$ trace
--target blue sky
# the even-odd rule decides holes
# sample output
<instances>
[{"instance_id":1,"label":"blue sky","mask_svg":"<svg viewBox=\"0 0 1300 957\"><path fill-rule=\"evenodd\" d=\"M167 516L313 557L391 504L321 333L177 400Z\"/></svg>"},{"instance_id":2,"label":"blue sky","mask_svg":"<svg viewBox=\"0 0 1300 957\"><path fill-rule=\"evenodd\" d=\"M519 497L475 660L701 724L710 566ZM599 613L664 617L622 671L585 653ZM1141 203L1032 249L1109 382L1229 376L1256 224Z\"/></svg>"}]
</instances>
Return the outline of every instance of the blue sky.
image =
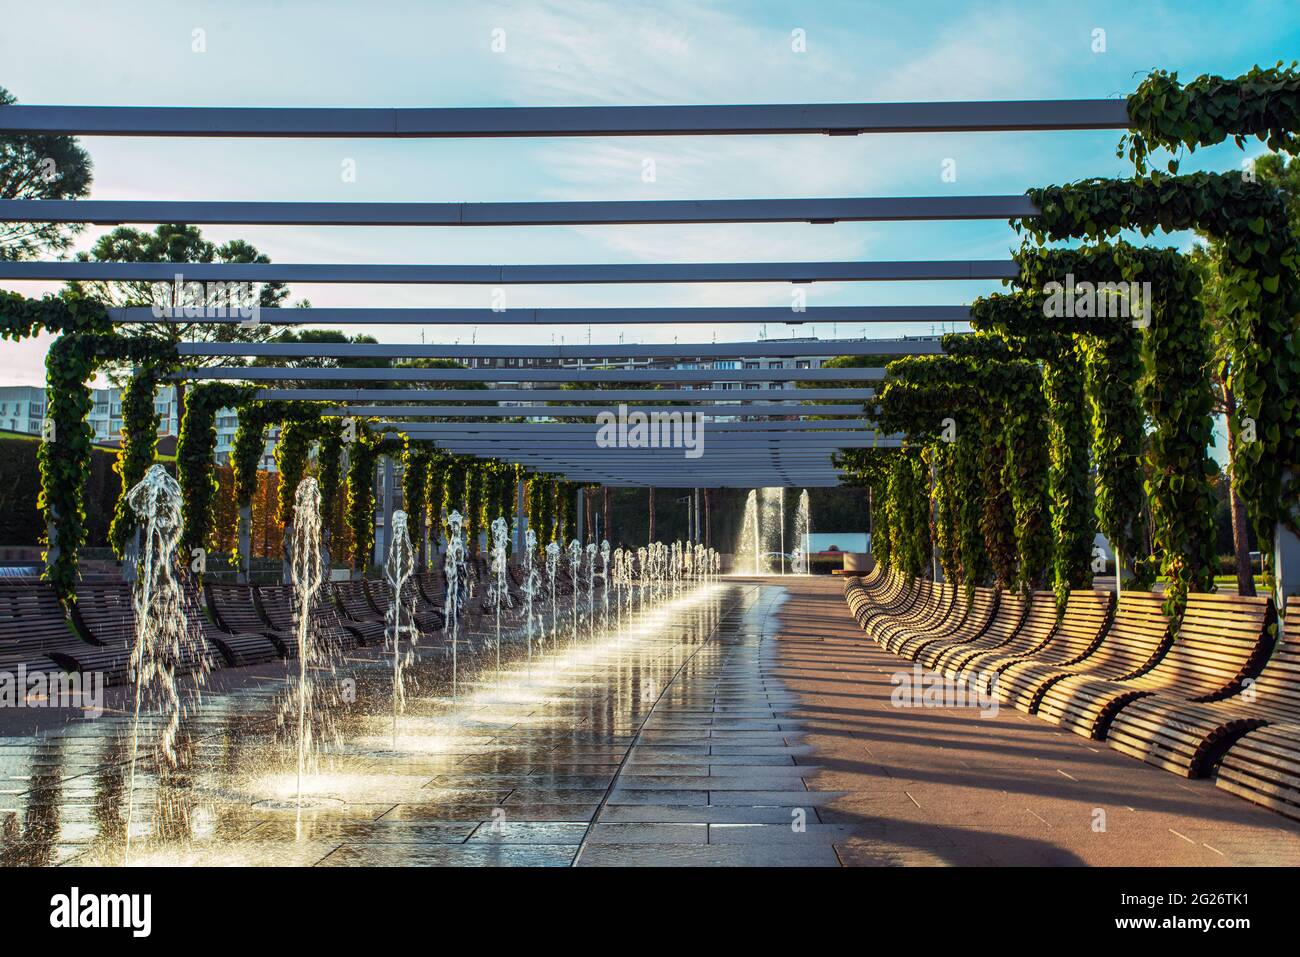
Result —
<instances>
[{"instance_id":1,"label":"blue sky","mask_svg":"<svg viewBox=\"0 0 1300 957\"><path fill-rule=\"evenodd\" d=\"M25 103L154 105L449 106L734 103L1081 98L1123 96L1153 67L1231 75L1300 51L1300 3L1125 3L621 2L578 0L533 3L179 2L106 2L8 3L0 43L0 82ZM1015 134L520 140L248 140L84 139L97 167L92 198L371 201L447 201L710 198L1018 193L1031 186L1127 171L1115 154L1116 132ZM212 239L243 236L280 262L488 263L960 258L1003 258L1018 242L1005 222L974 223L426 229L209 227ZM518 287L508 290L509 307L557 305L789 305L788 285ZM809 304L960 303L999 287L991 283L824 284L808 287ZM489 305L490 287L293 287L317 305ZM657 326L622 330L628 342L751 339L760 329ZM3 345L0 384L41 382L45 340ZM551 333L525 328L429 327L426 341L551 342ZM1232 145L1197 153L1185 168L1236 168L1243 157ZM389 341L420 338L417 328L370 330ZM861 335L864 327L820 324L816 335ZM878 325L869 334L890 335L931 330ZM617 341L619 329L597 327L592 341ZM945 159L956 161L956 183L940 179ZM641 181L645 159L655 160L656 182ZM205 31L206 53L192 52L194 30ZM343 161L356 161L356 182L343 182ZM805 31L806 53L791 49L795 29ZM491 51L494 30L504 30L505 52ZM560 330L569 342L586 339L586 328ZM1092 52L1096 29L1105 30L1105 53ZM793 327L769 326L769 336L789 336ZM53 287L11 284L29 295ZM77 248L86 248L99 230L86 232Z\"/></svg>"}]
</instances>

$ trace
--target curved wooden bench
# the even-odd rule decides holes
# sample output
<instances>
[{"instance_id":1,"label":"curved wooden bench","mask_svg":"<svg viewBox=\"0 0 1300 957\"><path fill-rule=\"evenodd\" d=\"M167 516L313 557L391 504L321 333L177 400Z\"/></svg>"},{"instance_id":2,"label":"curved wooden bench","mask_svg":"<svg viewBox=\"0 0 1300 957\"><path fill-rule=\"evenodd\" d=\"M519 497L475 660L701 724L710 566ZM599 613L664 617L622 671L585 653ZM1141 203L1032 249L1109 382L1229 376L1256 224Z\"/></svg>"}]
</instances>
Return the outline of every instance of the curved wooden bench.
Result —
<instances>
[{"instance_id":1,"label":"curved wooden bench","mask_svg":"<svg viewBox=\"0 0 1300 957\"><path fill-rule=\"evenodd\" d=\"M953 640L928 644L918 658L925 666L935 671L944 672L952 661L963 659L972 653L1001 647L1011 640L1023 623L1028 611L1029 604L1025 596L1013 593L1001 593L998 598L997 611L990 623L978 637L967 641Z\"/></svg>"},{"instance_id":2,"label":"curved wooden bench","mask_svg":"<svg viewBox=\"0 0 1300 957\"><path fill-rule=\"evenodd\" d=\"M28 673L65 671L67 667L54 656L70 661L94 646L79 634L66 616L50 582L36 580L10 580L0 582L0 670L16 672L21 665Z\"/></svg>"},{"instance_id":3,"label":"curved wooden bench","mask_svg":"<svg viewBox=\"0 0 1300 957\"><path fill-rule=\"evenodd\" d=\"M997 698L1001 701L1029 714L1036 714L1043 696L1054 683L1072 675L1089 674L1104 677L1126 677L1139 674L1148 663L1152 663L1169 637L1169 626L1161 609L1162 597L1150 592L1125 592L1112 616L1086 650L1063 662L1056 661L1056 641L1048 645L1045 654L1010 664L997 677ZM1072 642L1069 650L1073 651L1080 642Z\"/></svg>"},{"instance_id":4,"label":"curved wooden bench","mask_svg":"<svg viewBox=\"0 0 1300 957\"><path fill-rule=\"evenodd\" d=\"M413 600L414 622L422 637L431 637L443 628L444 618L441 612L429 605L417 587L411 584L411 590L408 597ZM387 581L379 580L365 581L365 589L373 606L385 608L385 623L387 623L387 610L391 602L392 589ZM403 628L409 627L409 623L403 621ZM403 614L407 607L404 602Z\"/></svg>"},{"instance_id":5,"label":"curved wooden bench","mask_svg":"<svg viewBox=\"0 0 1300 957\"><path fill-rule=\"evenodd\" d=\"M280 647L281 654L287 658L298 658L297 633L294 620L295 589L290 585L264 586L256 587L255 594L258 607L278 633L287 633L294 638ZM331 651L347 650L356 646L360 637L340 619L328 592L328 586L323 584L310 615L313 642Z\"/></svg>"},{"instance_id":6,"label":"curved wooden bench","mask_svg":"<svg viewBox=\"0 0 1300 957\"><path fill-rule=\"evenodd\" d=\"M888 579L872 592L864 605L860 607L856 616L860 625L872 640L881 643L876 636L885 622L902 620L920 597L919 582L896 573L891 573Z\"/></svg>"},{"instance_id":7,"label":"curved wooden bench","mask_svg":"<svg viewBox=\"0 0 1300 957\"><path fill-rule=\"evenodd\" d=\"M83 584L77 590L72 612L74 623L101 646L97 648L90 647L66 656L67 665L77 670L103 672L108 683L123 683L130 680L130 659L136 636L136 620L131 587L125 583ZM206 639L206 629L190 627L190 640L182 641L172 664L176 674L187 674L211 668L220 653ZM195 622L187 617L187 621L192 627ZM187 608L190 603L182 602Z\"/></svg>"},{"instance_id":8,"label":"curved wooden bench","mask_svg":"<svg viewBox=\"0 0 1300 957\"><path fill-rule=\"evenodd\" d=\"M860 626L869 637L878 644L882 644L880 632L889 622L898 622L907 617L921 596L920 582L909 579L892 571L878 588L869 593L863 586L855 589L856 598L854 615Z\"/></svg>"},{"instance_id":9,"label":"curved wooden bench","mask_svg":"<svg viewBox=\"0 0 1300 957\"><path fill-rule=\"evenodd\" d=\"M280 657L279 647L287 641L292 641L292 635L277 632L258 614L251 585L222 584L207 582L202 592L218 627L207 631L208 638L220 648L231 666L242 666L270 662Z\"/></svg>"},{"instance_id":10,"label":"curved wooden bench","mask_svg":"<svg viewBox=\"0 0 1300 957\"><path fill-rule=\"evenodd\" d=\"M1185 777L1202 777L1213 773L1221 757L1228 768L1222 787L1235 793L1247 790L1252 774L1257 777L1265 772L1267 765L1253 772L1240 754L1229 762L1224 754L1244 735L1266 725L1290 729L1292 736L1300 739L1300 599L1292 599L1283 636L1257 676L1243 678L1238 693L1214 702L1200 703L1179 700L1160 692L1126 703L1113 719L1107 737L1112 746Z\"/></svg>"},{"instance_id":11,"label":"curved wooden bench","mask_svg":"<svg viewBox=\"0 0 1300 957\"><path fill-rule=\"evenodd\" d=\"M1257 673L1269 651L1277 623L1270 599L1198 593L1191 595L1178 633L1154 664L1137 676L1119 680L1106 680L1090 675L1071 676L1052 685L1044 695L1038 713L1078 733L1097 740L1107 738L1115 748L1143 759L1168 748L1179 749L1180 732L1164 737L1150 718L1155 715L1139 707L1116 726L1111 725L1117 714L1124 714L1137 700L1159 692L1162 696L1183 701L1211 701L1234 693L1245 679Z\"/></svg>"},{"instance_id":12,"label":"curved wooden bench","mask_svg":"<svg viewBox=\"0 0 1300 957\"><path fill-rule=\"evenodd\" d=\"M884 614L868 622L867 633L877 644L886 649L896 646L906 637L920 630L939 630L952 611L953 593L947 586L920 579L912 584L911 600L907 606Z\"/></svg>"},{"instance_id":13,"label":"curved wooden bench","mask_svg":"<svg viewBox=\"0 0 1300 957\"><path fill-rule=\"evenodd\" d=\"M926 647L938 642L952 642L971 641L979 637L991 624L998 607L999 595L996 589L977 587L965 615L954 628L935 631L921 631L896 644L891 650L903 657L919 662ZM959 601L964 602L964 594Z\"/></svg>"},{"instance_id":14,"label":"curved wooden bench","mask_svg":"<svg viewBox=\"0 0 1300 957\"><path fill-rule=\"evenodd\" d=\"M988 689L983 677L987 664L1019 655L1031 655L1043 647L1055 633L1058 617L1056 595L1049 591L1033 591L1030 596L1028 609L1020 626L1009 641L995 647L981 648L970 646L960 652L953 652L943 669L945 674L954 678L964 676L979 683L980 688Z\"/></svg>"},{"instance_id":15,"label":"curved wooden bench","mask_svg":"<svg viewBox=\"0 0 1300 957\"><path fill-rule=\"evenodd\" d=\"M1039 687L1036 713L1047 720L1089 737L1097 725L1103 705L1084 695L1080 701L1075 699L1074 690L1101 680L1099 687L1107 688L1112 682L1124 682L1148 674L1165 656L1174 641L1170 624L1163 612L1163 596L1157 593L1123 593L1110 628L1102 642L1093 653L1081 662L1044 681Z\"/></svg>"}]
</instances>

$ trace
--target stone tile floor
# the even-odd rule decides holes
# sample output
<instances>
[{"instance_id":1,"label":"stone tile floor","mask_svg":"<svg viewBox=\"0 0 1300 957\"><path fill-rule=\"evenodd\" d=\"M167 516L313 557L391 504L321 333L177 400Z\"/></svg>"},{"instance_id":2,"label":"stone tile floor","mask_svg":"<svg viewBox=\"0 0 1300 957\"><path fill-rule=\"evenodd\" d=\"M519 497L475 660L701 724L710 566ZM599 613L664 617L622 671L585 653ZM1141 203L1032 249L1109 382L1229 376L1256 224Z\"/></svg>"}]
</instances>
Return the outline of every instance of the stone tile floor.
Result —
<instances>
[{"instance_id":1,"label":"stone tile floor","mask_svg":"<svg viewBox=\"0 0 1300 957\"><path fill-rule=\"evenodd\" d=\"M901 708L891 705L892 675L910 671L913 664L888 654L864 638L844 607L841 582L815 578L791 582L780 613L783 623L764 675L779 680L799 701L780 717L800 727L820 769L806 779L810 790L839 795L817 809L820 821L853 828L853 836L834 844L842 864L1155 865L1300 865L1300 824L1217 789L1211 781L1185 780L1004 705L995 716L983 716L974 708Z\"/></svg>"},{"instance_id":2,"label":"stone tile floor","mask_svg":"<svg viewBox=\"0 0 1300 957\"><path fill-rule=\"evenodd\" d=\"M499 674L485 664L460 680L456 699L449 697L445 660L433 653L414 668L407 708L393 737L386 662L358 653L340 668L357 682L357 703L339 723L340 742L308 777L304 811L293 808L295 752L276 733L276 705L286 687L280 667L221 673L182 729L178 767L145 767L138 776L131 816L131 863L362 866L446 866L1134 864L1300 864L1300 826L1199 782L1187 782L1007 708L991 719L969 710L892 708L890 675L903 666L866 641L846 611L837 579L790 579L779 582L734 580L670 603L623 634L555 645L527 664L515 654ZM122 864L126 826L125 717L111 715L38 729L0 726L0 864Z\"/></svg>"}]
</instances>

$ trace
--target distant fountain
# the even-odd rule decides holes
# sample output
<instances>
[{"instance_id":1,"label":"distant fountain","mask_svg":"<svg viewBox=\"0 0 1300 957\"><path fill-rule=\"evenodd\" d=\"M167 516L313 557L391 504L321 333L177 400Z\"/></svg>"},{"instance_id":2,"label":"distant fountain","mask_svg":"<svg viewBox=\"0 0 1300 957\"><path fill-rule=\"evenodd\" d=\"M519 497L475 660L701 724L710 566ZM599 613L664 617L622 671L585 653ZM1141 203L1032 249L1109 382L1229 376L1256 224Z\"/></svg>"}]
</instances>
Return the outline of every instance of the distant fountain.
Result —
<instances>
[{"instance_id":1,"label":"distant fountain","mask_svg":"<svg viewBox=\"0 0 1300 957\"><path fill-rule=\"evenodd\" d=\"M620 546L613 550L613 568L616 599L617 629L622 634L624 617L624 606L626 594L626 580L624 563L627 552Z\"/></svg>"},{"instance_id":2,"label":"distant fountain","mask_svg":"<svg viewBox=\"0 0 1300 957\"><path fill-rule=\"evenodd\" d=\"M593 542L586 545L586 616L588 627L588 637L594 639L595 633L595 582L596 574L595 569L597 553L597 545Z\"/></svg>"},{"instance_id":3,"label":"distant fountain","mask_svg":"<svg viewBox=\"0 0 1300 957\"><path fill-rule=\"evenodd\" d=\"M600 544L600 554L602 562L602 569L600 574L602 589L602 622L601 626L603 630L608 630L610 609L610 573L611 551L609 540L602 540Z\"/></svg>"},{"instance_id":4,"label":"distant fountain","mask_svg":"<svg viewBox=\"0 0 1300 957\"><path fill-rule=\"evenodd\" d=\"M551 624L550 636L553 643L558 642L557 576L561 548L557 542L552 541L545 547L546 559L546 571L549 583L549 600Z\"/></svg>"},{"instance_id":5,"label":"distant fountain","mask_svg":"<svg viewBox=\"0 0 1300 957\"><path fill-rule=\"evenodd\" d=\"M571 598L571 644L576 645L578 634L579 608L581 591L580 584L581 558L582 551L580 543L575 539L570 541L568 548L568 560L572 593Z\"/></svg>"},{"instance_id":6,"label":"distant fountain","mask_svg":"<svg viewBox=\"0 0 1300 957\"><path fill-rule=\"evenodd\" d=\"M465 553L463 519L459 511L453 511L447 518L448 529L444 567L447 582L444 633L450 642L452 653L452 697L456 698L458 675L458 643L459 623L462 607L462 581L466 558Z\"/></svg>"},{"instance_id":7,"label":"distant fountain","mask_svg":"<svg viewBox=\"0 0 1300 957\"><path fill-rule=\"evenodd\" d=\"M796 574L810 574L809 558L810 554L810 538L811 528L809 492L805 489L800 494L794 520L793 528L797 566L791 570Z\"/></svg>"},{"instance_id":8,"label":"distant fountain","mask_svg":"<svg viewBox=\"0 0 1300 957\"><path fill-rule=\"evenodd\" d=\"M405 705L404 668L414 657L414 648L418 638L418 630L415 625L415 586L411 578L416 568L417 556L409 535L407 512L399 510L392 514L392 530L384 570L385 579L389 587L390 603L387 613L388 639L391 643L393 656L392 697L393 701L392 732L394 746L397 741L399 720ZM403 653L400 642L404 632L409 639L408 649Z\"/></svg>"},{"instance_id":9,"label":"distant fountain","mask_svg":"<svg viewBox=\"0 0 1300 957\"><path fill-rule=\"evenodd\" d=\"M493 603L495 614L495 637L497 668L500 669L501 621L502 607L512 607L507 580L507 547L509 535L509 528L504 518L499 517L491 522L491 568L492 580L489 591L489 600Z\"/></svg>"},{"instance_id":10,"label":"distant fountain","mask_svg":"<svg viewBox=\"0 0 1300 957\"><path fill-rule=\"evenodd\" d=\"M525 531L522 575L523 579L522 591L525 603L525 614L528 661L531 664L535 623L534 618L536 602L538 597L540 582L535 560L537 541L535 529L529 528Z\"/></svg>"},{"instance_id":11,"label":"distant fountain","mask_svg":"<svg viewBox=\"0 0 1300 957\"><path fill-rule=\"evenodd\" d=\"M638 581L638 613L644 613L647 582L647 565L650 549L643 547L636 549Z\"/></svg>"},{"instance_id":12,"label":"distant fountain","mask_svg":"<svg viewBox=\"0 0 1300 957\"><path fill-rule=\"evenodd\" d=\"M175 667L181 656L198 650L187 630L182 607L182 593L175 574L176 553L182 532L181 495L178 483L159 464L150 467L142 480L127 493L127 499L141 526L141 543L133 595L136 634L130 660L134 684L134 703L128 780L124 861L129 862L136 772L140 741L140 721L142 709L158 710L165 717L156 745L158 756L167 766L176 764L175 743L181 716L181 702L176 683Z\"/></svg>"},{"instance_id":13,"label":"distant fountain","mask_svg":"<svg viewBox=\"0 0 1300 957\"><path fill-rule=\"evenodd\" d=\"M736 559L736 570L760 576L769 571L763 545L758 490L751 490L746 498L740 537L735 547Z\"/></svg>"},{"instance_id":14,"label":"distant fountain","mask_svg":"<svg viewBox=\"0 0 1300 957\"><path fill-rule=\"evenodd\" d=\"M767 555L777 555L776 562L772 563L769 558L766 573L775 573L784 574L786 560L784 550L784 487L768 487L761 490L760 503L760 539L763 552Z\"/></svg>"}]
</instances>

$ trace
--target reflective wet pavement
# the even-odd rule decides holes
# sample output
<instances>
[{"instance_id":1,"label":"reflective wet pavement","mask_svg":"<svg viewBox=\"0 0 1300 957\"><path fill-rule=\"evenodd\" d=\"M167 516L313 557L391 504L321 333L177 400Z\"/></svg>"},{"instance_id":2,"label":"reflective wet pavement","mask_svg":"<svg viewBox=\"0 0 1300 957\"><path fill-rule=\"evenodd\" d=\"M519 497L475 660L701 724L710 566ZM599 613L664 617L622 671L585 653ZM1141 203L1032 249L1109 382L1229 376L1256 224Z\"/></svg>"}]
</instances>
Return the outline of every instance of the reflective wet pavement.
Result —
<instances>
[{"instance_id":1,"label":"reflective wet pavement","mask_svg":"<svg viewBox=\"0 0 1300 957\"><path fill-rule=\"evenodd\" d=\"M305 809L296 809L296 753L276 718L285 687L284 668L220 673L181 729L177 767L142 766L136 777L130 864L433 865L838 864L832 843L852 829L820 822L817 807L835 795L807 791L802 776L811 771L796 728L778 716L794 702L778 681L768 678L782 588L723 583L668 604L625 633L560 643L529 661L515 653L499 674L487 667L451 695L443 656L428 654L409 673L414 690L394 738L386 661L355 656L342 664L338 677L355 681L355 701L339 719L340 745L326 750L305 788ZM129 721L113 712L42 733L0 738L1 864L123 863Z\"/></svg>"},{"instance_id":2,"label":"reflective wet pavement","mask_svg":"<svg viewBox=\"0 0 1300 957\"><path fill-rule=\"evenodd\" d=\"M355 682L355 699L339 722L340 741L307 779L303 811L295 810L295 752L276 720L287 674L282 666L215 673L202 705L183 722L177 767L139 773L132 824L131 864L574 866L635 865L1300 864L1300 826L1198 781L1186 781L1006 707L990 718L972 709L892 707L890 697L899 662L864 639L845 608L838 581L816 577L763 583L733 579L670 604L623 633L557 644L528 663L514 647L500 676L485 666L451 698L446 663L434 648L412 669L407 712L392 735L389 661L361 654L342 662L338 677ZM0 716L0 864L122 864L129 724L120 712L31 735L20 709Z\"/></svg>"}]
</instances>

